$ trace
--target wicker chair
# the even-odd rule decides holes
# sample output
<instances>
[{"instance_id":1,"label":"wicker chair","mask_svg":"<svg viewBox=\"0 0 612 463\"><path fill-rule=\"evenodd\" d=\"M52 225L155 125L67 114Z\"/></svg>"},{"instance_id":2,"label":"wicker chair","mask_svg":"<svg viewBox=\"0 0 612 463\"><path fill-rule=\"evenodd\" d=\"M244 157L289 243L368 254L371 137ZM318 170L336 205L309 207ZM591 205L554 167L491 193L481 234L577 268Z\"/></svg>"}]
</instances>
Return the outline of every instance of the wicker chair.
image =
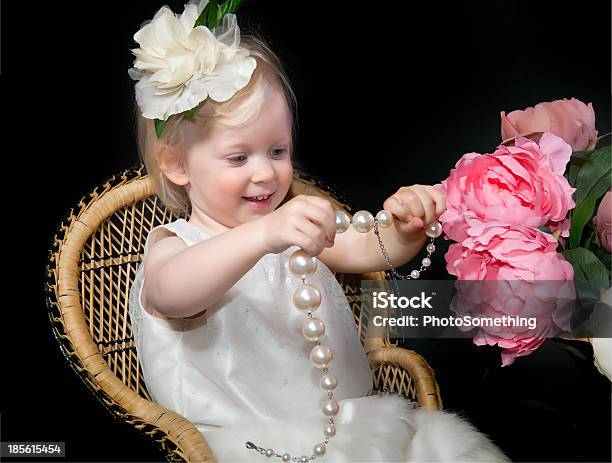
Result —
<instances>
[{"instance_id":1,"label":"wicker chair","mask_svg":"<svg viewBox=\"0 0 612 463\"><path fill-rule=\"evenodd\" d=\"M48 264L47 301L52 329L66 360L92 393L112 415L149 436L168 461L215 462L215 458L202 434L184 417L153 402L145 386L134 344L128 312L128 294L137 268L142 259L145 240L153 226L177 219L154 196L151 179L144 174L144 166L140 166L113 177L85 197L69 213L52 241ZM400 392L409 399L418 401L420 407L433 410L442 408L439 390L433 372L425 360L415 352L392 345L387 335L377 338L365 337L366 314L361 313L359 291L361 279L386 279L385 271L361 275L336 274L353 310L355 320L371 366L375 393L386 391ZM350 207L333 191L308 174L295 171L291 193L321 195L351 213Z\"/></svg>"}]
</instances>

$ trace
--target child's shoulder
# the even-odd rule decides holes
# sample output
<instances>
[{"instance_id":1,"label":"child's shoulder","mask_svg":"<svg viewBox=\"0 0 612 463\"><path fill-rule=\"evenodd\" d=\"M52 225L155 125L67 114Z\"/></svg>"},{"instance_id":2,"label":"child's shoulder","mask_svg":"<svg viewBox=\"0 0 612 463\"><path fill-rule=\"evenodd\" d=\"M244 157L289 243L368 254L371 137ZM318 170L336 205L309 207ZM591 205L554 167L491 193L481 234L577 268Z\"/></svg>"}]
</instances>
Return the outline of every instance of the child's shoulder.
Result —
<instances>
[{"instance_id":1,"label":"child's shoulder","mask_svg":"<svg viewBox=\"0 0 612 463\"><path fill-rule=\"evenodd\" d=\"M183 219L178 219L171 222L166 223L155 226L149 233L146 239L145 247L145 251L150 251L158 243L170 237L180 239L182 234L180 230Z\"/></svg>"},{"instance_id":2,"label":"child's shoulder","mask_svg":"<svg viewBox=\"0 0 612 463\"><path fill-rule=\"evenodd\" d=\"M160 243L165 243L165 246L170 246L166 243L178 243L174 246L181 247L190 246L207 237L205 233L201 231L194 225L182 218L170 222L156 226L148 235L145 246L145 254L150 253L154 247L158 247ZM185 246L180 246L181 241Z\"/></svg>"},{"instance_id":3,"label":"child's shoulder","mask_svg":"<svg viewBox=\"0 0 612 463\"><path fill-rule=\"evenodd\" d=\"M171 227L162 225L153 229L148 235L145 246L146 265L150 266L155 263L181 251L189 245L181 236L179 232Z\"/></svg>"}]
</instances>

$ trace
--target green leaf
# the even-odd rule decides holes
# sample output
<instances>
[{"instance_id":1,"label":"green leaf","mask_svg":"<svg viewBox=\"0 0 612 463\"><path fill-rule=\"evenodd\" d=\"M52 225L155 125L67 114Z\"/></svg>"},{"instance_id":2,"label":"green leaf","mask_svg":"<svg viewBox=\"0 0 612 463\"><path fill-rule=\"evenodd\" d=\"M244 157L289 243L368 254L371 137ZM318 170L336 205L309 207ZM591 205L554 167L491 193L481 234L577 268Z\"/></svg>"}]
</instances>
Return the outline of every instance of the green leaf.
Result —
<instances>
[{"instance_id":1,"label":"green leaf","mask_svg":"<svg viewBox=\"0 0 612 463\"><path fill-rule=\"evenodd\" d=\"M216 24L218 20L219 4L218 6L217 0L210 0L197 19L194 25L194 28L200 26L205 26L212 30L214 28L213 24Z\"/></svg>"},{"instance_id":2,"label":"green leaf","mask_svg":"<svg viewBox=\"0 0 612 463\"><path fill-rule=\"evenodd\" d=\"M185 111L185 114L189 117L191 118L195 118L197 114L198 106L196 105L195 107L189 110Z\"/></svg>"},{"instance_id":3,"label":"green leaf","mask_svg":"<svg viewBox=\"0 0 612 463\"><path fill-rule=\"evenodd\" d=\"M167 122L159 119L155 119L155 129L157 137L160 138L165 127L166 123Z\"/></svg>"},{"instance_id":4,"label":"green leaf","mask_svg":"<svg viewBox=\"0 0 612 463\"><path fill-rule=\"evenodd\" d=\"M558 343L561 347L565 349L572 354L582 359L587 360L580 350L573 346L569 344L563 343Z\"/></svg>"},{"instance_id":5,"label":"green leaf","mask_svg":"<svg viewBox=\"0 0 612 463\"><path fill-rule=\"evenodd\" d=\"M587 249L581 247L579 248L566 250L561 252L564 257L572 266L574 270L574 281L581 281L576 286L577 298L583 300L591 299L599 301L601 288L608 288L610 285L610 274L601 261L597 256Z\"/></svg>"},{"instance_id":6,"label":"green leaf","mask_svg":"<svg viewBox=\"0 0 612 463\"><path fill-rule=\"evenodd\" d=\"M593 230L585 242L584 248L588 249L590 248L590 244L595 234L595 233Z\"/></svg>"},{"instance_id":7,"label":"green leaf","mask_svg":"<svg viewBox=\"0 0 612 463\"><path fill-rule=\"evenodd\" d=\"M594 195L597 199L611 188L612 158L612 144L595 150L579 170L576 179L576 186L577 190L574 194L574 200L577 205L586 200L589 196Z\"/></svg>"},{"instance_id":8,"label":"green leaf","mask_svg":"<svg viewBox=\"0 0 612 463\"><path fill-rule=\"evenodd\" d=\"M208 27L211 31L222 23L223 17L227 14L233 13L239 9L244 0L226 0L220 5L217 0L211 0L205 7L196 21L193 27L204 26Z\"/></svg>"},{"instance_id":9,"label":"green leaf","mask_svg":"<svg viewBox=\"0 0 612 463\"><path fill-rule=\"evenodd\" d=\"M539 228L537 229L545 233L551 234L551 230L550 227L545 226L536 227Z\"/></svg>"},{"instance_id":10,"label":"green leaf","mask_svg":"<svg viewBox=\"0 0 612 463\"><path fill-rule=\"evenodd\" d=\"M575 187L576 178L579 171L581 167L577 164L570 162L567 167L565 175L567 176L568 182L569 183L571 187Z\"/></svg>"},{"instance_id":11,"label":"green leaf","mask_svg":"<svg viewBox=\"0 0 612 463\"><path fill-rule=\"evenodd\" d=\"M586 160L578 167L575 162L570 165L567 172L569 184L576 188L573 198L576 206L571 215L571 227L569 243L569 248L578 248L581 244L582 233L584 227L593 217L597 200L605 194L611 188L612 160L612 146L606 146L593 151L590 155L586 152L577 152L572 154L572 158L576 160Z\"/></svg>"},{"instance_id":12,"label":"green leaf","mask_svg":"<svg viewBox=\"0 0 612 463\"><path fill-rule=\"evenodd\" d=\"M598 147L604 139L611 136L612 134L612 132L608 132L598 137L596 141L596 147Z\"/></svg>"},{"instance_id":13,"label":"green leaf","mask_svg":"<svg viewBox=\"0 0 612 463\"><path fill-rule=\"evenodd\" d=\"M612 254L605 249L606 248L600 247L595 250L595 255L597 256L609 273L612 273Z\"/></svg>"},{"instance_id":14,"label":"green leaf","mask_svg":"<svg viewBox=\"0 0 612 463\"><path fill-rule=\"evenodd\" d=\"M577 205L572 214L571 223L569 242L569 248L579 248L582 234L585 225L593 218L595 210L595 205L598 198L594 194L584 201Z\"/></svg>"},{"instance_id":15,"label":"green leaf","mask_svg":"<svg viewBox=\"0 0 612 463\"><path fill-rule=\"evenodd\" d=\"M589 159L593 153L593 149L589 151L576 151L572 152L570 159L571 162L580 161L576 164L581 164L580 160L581 161L585 161Z\"/></svg>"}]
</instances>

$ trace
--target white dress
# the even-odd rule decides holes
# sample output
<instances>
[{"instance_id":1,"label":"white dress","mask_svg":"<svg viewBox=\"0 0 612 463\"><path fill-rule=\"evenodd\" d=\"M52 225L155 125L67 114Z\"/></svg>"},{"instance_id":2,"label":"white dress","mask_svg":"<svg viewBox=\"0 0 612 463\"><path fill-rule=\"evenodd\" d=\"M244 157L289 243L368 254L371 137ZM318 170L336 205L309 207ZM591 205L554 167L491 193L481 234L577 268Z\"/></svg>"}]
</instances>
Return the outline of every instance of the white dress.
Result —
<instances>
[{"instance_id":1,"label":"white dress","mask_svg":"<svg viewBox=\"0 0 612 463\"><path fill-rule=\"evenodd\" d=\"M203 434L219 463L271 460L244 445L248 440L263 448L273 448L278 454L289 453L293 456L312 455L312 446L324 440L323 428L327 421L320 408L325 395L318 383L321 373L308 359L313 343L302 336L301 325L306 316L293 307L291 296L301 280L288 272L288 257L299 247L293 246L281 253L265 255L214 305L198 318L165 320L155 317L144 310L140 301L144 266L138 269L129 297L129 312L145 383L154 401L186 417ZM411 403L398 394L372 395L372 375L347 298L332 272L319 259L316 273L306 280L320 290L323 299L315 315L325 323L326 332L321 341L332 349L334 357L328 369L339 378L334 396L341 406L335 420L338 434L331 438L325 455L316 459L323 462L382 461L461 461L465 453L465 461L508 461L494 445L467 422L454 414L413 409ZM190 246L210 237L196 226L182 219L159 226L170 230ZM157 234L152 231L145 246L145 259L150 238Z\"/></svg>"}]
</instances>

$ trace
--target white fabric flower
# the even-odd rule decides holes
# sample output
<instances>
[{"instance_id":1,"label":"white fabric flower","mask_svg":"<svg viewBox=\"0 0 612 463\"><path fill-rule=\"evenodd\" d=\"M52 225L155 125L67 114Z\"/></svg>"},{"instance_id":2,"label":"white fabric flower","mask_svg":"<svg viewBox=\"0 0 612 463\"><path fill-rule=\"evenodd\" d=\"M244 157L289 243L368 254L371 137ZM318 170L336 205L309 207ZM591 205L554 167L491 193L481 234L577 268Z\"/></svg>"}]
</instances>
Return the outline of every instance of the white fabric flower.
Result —
<instances>
[{"instance_id":1,"label":"white fabric flower","mask_svg":"<svg viewBox=\"0 0 612 463\"><path fill-rule=\"evenodd\" d=\"M191 3L187 4L182 15L176 15L167 7L162 7L151 21L145 25L134 35L134 39L141 47L132 51L135 56L134 67L128 71L131 78L138 81L135 86L136 99L144 118L166 120L169 116L192 109L208 97L219 102L226 101L242 88L247 85L256 66L256 60L249 55L249 51L239 47L240 35L235 14L225 14L222 24L212 31L206 26L193 27L199 15L209 1L203 0L199 4Z\"/></svg>"}]
</instances>

